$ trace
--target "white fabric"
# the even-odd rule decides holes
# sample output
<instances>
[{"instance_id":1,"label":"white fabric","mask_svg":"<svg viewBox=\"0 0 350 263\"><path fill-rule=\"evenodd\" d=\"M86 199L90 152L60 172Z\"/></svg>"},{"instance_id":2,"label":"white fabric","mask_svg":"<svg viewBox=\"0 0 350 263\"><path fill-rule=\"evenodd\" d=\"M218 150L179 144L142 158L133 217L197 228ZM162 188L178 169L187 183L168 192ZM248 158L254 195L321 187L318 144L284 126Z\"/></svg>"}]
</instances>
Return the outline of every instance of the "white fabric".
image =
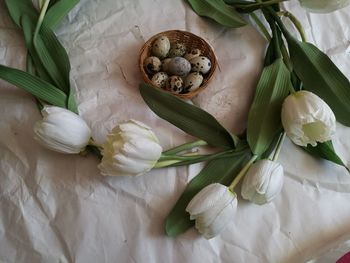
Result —
<instances>
[{"instance_id":1,"label":"white fabric","mask_svg":"<svg viewBox=\"0 0 350 263\"><path fill-rule=\"evenodd\" d=\"M285 169L285 184L280 195L270 203L263 206L254 205L239 198L236 216L221 235L207 242L194 228L176 238L167 237L164 232L164 220L189 180L199 171L200 165L168 169L155 170L137 178L104 177L99 174L97 158L90 155L85 157L59 154L43 148L33 138L32 126L40 117L33 98L23 91L0 81L0 262L174 262L242 262L259 263L302 262L326 255L328 250L350 238L350 176L344 168L312 158L287 140L283 145L279 161ZM164 149L193 139L152 113L139 95L138 88L141 78L138 67L138 52L144 41L159 32L171 29L180 29L190 31L203 37L213 46L219 62L219 67L209 87L193 101L214 115L226 127L236 133L243 131L246 124L247 113L261 69L265 41L253 27L230 29L224 28L207 19L199 18L184 1L156 0L82 0L56 31L63 44L68 50L72 65L71 79L75 87L79 111L91 128L96 142L103 142L107 133L117 124L132 118L144 122L154 130ZM300 8L298 1L290 1L285 4L301 21L305 28L309 40L325 51L346 75L350 79L349 38L350 7L331 14L309 14ZM24 69L26 52L21 33L8 17L3 0L0 0L0 63ZM338 123L334 143L337 151L346 164L350 166L350 129Z\"/></svg>"}]
</instances>

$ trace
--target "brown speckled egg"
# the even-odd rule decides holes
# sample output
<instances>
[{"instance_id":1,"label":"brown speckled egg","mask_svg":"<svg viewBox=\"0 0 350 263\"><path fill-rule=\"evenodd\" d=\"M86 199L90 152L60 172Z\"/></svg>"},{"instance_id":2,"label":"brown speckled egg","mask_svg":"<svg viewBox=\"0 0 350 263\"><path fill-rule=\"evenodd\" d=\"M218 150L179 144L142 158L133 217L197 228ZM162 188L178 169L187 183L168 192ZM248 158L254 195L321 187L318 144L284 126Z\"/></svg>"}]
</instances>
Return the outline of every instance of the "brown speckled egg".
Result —
<instances>
[{"instance_id":1,"label":"brown speckled egg","mask_svg":"<svg viewBox=\"0 0 350 263\"><path fill-rule=\"evenodd\" d=\"M160 37L156 39L152 46L152 54L157 57L161 59L166 57L170 49L170 43L169 39L165 36L160 36Z\"/></svg>"},{"instance_id":2,"label":"brown speckled egg","mask_svg":"<svg viewBox=\"0 0 350 263\"><path fill-rule=\"evenodd\" d=\"M157 73L153 76L151 80L153 84L154 85L159 88L165 88L168 77L167 73L163 72L159 72Z\"/></svg>"},{"instance_id":3,"label":"brown speckled egg","mask_svg":"<svg viewBox=\"0 0 350 263\"><path fill-rule=\"evenodd\" d=\"M195 72L199 72L203 74L204 74L208 73L211 67L211 62L208 58L203 56L198 56L200 57L196 57L190 60L191 65L192 69L191 70Z\"/></svg>"},{"instance_id":4,"label":"brown speckled egg","mask_svg":"<svg viewBox=\"0 0 350 263\"><path fill-rule=\"evenodd\" d=\"M172 45L171 43L171 47L170 50L168 54L168 57L182 57L186 52L186 48L185 44L181 43L173 43Z\"/></svg>"},{"instance_id":5,"label":"brown speckled egg","mask_svg":"<svg viewBox=\"0 0 350 263\"><path fill-rule=\"evenodd\" d=\"M183 92L186 93L193 91L199 88L203 81L203 76L198 72L192 72L186 77L184 83L184 87Z\"/></svg>"},{"instance_id":6,"label":"brown speckled egg","mask_svg":"<svg viewBox=\"0 0 350 263\"><path fill-rule=\"evenodd\" d=\"M201 55L201 50L199 49L193 49L191 50L184 55L184 58L188 60L189 62L192 59Z\"/></svg>"},{"instance_id":7,"label":"brown speckled egg","mask_svg":"<svg viewBox=\"0 0 350 263\"><path fill-rule=\"evenodd\" d=\"M149 74L154 74L160 71L162 63L161 62L159 58L154 56L153 56L146 58L144 61L144 65L145 71Z\"/></svg>"},{"instance_id":8,"label":"brown speckled egg","mask_svg":"<svg viewBox=\"0 0 350 263\"><path fill-rule=\"evenodd\" d=\"M172 76L168 78L166 85L166 90L173 92L178 94L182 92L183 88L183 81L181 77L177 76Z\"/></svg>"}]
</instances>

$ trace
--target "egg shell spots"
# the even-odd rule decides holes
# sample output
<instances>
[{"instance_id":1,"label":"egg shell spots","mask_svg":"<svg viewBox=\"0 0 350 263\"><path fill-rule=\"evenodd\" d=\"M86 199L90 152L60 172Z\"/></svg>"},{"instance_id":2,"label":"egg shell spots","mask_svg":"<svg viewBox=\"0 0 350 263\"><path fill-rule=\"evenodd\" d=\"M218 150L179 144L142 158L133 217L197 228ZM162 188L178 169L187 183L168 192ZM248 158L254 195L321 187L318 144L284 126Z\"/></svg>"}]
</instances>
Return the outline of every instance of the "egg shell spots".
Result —
<instances>
[{"instance_id":1,"label":"egg shell spots","mask_svg":"<svg viewBox=\"0 0 350 263\"><path fill-rule=\"evenodd\" d=\"M154 85L159 88L164 88L166 84L168 78L168 74L164 72L159 72L157 73L153 76L151 80Z\"/></svg>"},{"instance_id":2,"label":"egg shell spots","mask_svg":"<svg viewBox=\"0 0 350 263\"><path fill-rule=\"evenodd\" d=\"M193 91L199 88L202 83L204 78L203 77L200 73L196 72L191 72L185 79L184 84L184 88L183 92L186 93Z\"/></svg>"},{"instance_id":3,"label":"egg shell spots","mask_svg":"<svg viewBox=\"0 0 350 263\"><path fill-rule=\"evenodd\" d=\"M145 70L148 74L154 74L160 71L161 67L161 62L158 57L152 56L147 58L146 58L144 62L144 66Z\"/></svg>"},{"instance_id":4,"label":"egg shell spots","mask_svg":"<svg viewBox=\"0 0 350 263\"><path fill-rule=\"evenodd\" d=\"M198 56L200 57L196 57L190 60L191 66L192 67L191 70L195 72L200 72L200 73L204 74L208 73L211 68L211 62L208 58L203 56Z\"/></svg>"},{"instance_id":5,"label":"egg shell spots","mask_svg":"<svg viewBox=\"0 0 350 263\"><path fill-rule=\"evenodd\" d=\"M165 36L160 36L162 37L157 38L153 44L152 47L152 54L157 57L160 58L165 58L167 55L170 49L170 43L169 39Z\"/></svg>"}]
</instances>

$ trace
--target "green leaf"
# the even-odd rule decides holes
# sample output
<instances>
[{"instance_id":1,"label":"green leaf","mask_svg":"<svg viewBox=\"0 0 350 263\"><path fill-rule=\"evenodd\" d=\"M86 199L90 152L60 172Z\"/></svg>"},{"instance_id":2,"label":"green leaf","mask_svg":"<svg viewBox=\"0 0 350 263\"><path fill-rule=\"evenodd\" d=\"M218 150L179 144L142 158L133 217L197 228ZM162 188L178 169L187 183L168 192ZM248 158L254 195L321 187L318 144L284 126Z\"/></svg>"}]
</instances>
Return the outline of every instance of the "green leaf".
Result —
<instances>
[{"instance_id":1,"label":"green leaf","mask_svg":"<svg viewBox=\"0 0 350 263\"><path fill-rule=\"evenodd\" d=\"M330 161L339 165L344 166L349 172L349 169L348 169L340 158L335 151L331 140L323 143L319 143L314 147L310 145L306 147L302 147L302 149L303 149L312 155L316 157L324 159Z\"/></svg>"},{"instance_id":2,"label":"green leaf","mask_svg":"<svg viewBox=\"0 0 350 263\"><path fill-rule=\"evenodd\" d=\"M49 83L41 79L26 72L19 70L0 65L0 78L16 86L25 90L30 93L37 98L46 101L51 104L61 107L66 108L66 102L67 98L65 94L61 91Z\"/></svg>"},{"instance_id":3,"label":"green leaf","mask_svg":"<svg viewBox=\"0 0 350 263\"><path fill-rule=\"evenodd\" d=\"M12 19L17 25L17 26L21 27L21 18L23 15L27 15L32 23L36 23L36 22L38 18L38 13L36 9L33 6L32 2L29 0L5 0L5 3Z\"/></svg>"},{"instance_id":4,"label":"green leaf","mask_svg":"<svg viewBox=\"0 0 350 263\"><path fill-rule=\"evenodd\" d=\"M191 135L201 139L213 146L228 148L235 148L235 140L239 140L232 136L214 117L205 111L178 98L177 98L169 93L153 87L147 84L140 84L140 93L147 105L160 117L164 119Z\"/></svg>"},{"instance_id":5,"label":"green leaf","mask_svg":"<svg viewBox=\"0 0 350 263\"><path fill-rule=\"evenodd\" d=\"M44 19L44 23L50 28L53 29L57 27L57 26L61 21L78 2L79 4L79 0L60 0L55 3L47 12Z\"/></svg>"},{"instance_id":6,"label":"green leaf","mask_svg":"<svg viewBox=\"0 0 350 263\"><path fill-rule=\"evenodd\" d=\"M183 193L166 219L165 229L168 236L176 236L186 231L186 230L194 225L194 221L190 220L189 214L185 210L191 199L202 189L206 186L213 183L220 183L228 186L233 180L249 157L250 157L250 151L248 150L243 154L233 155L229 158L210 161L200 173L190 181Z\"/></svg>"},{"instance_id":7,"label":"green leaf","mask_svg":"<svg viewBox=\"0 0 350 263\"><path fill-rule=\"evenodd\" d=\"M188 1L193 9L198 15L208 17L214 20L220 24L224 26L231 27L241 27L246 25L246 23L239 13L232 7L225 4L224 0L188 0Z\"/></svg>"},{"instance_id":8,"label":"green leaf","mask_svg":"<svg viewBox=\"0 0 350 263\"><path fill-rule=\"evenodd\" d=\"M57 65L55 60L51 57L51 52L55 52L54 50L50 50L46 47L44 42L40 34L39 34L33 39L33 43L38 56L41 62L45 68L57 87L65 93L69 93L69 83L67 83L67 79L62 75L63 71L60 70Z\"/></svg>"},{"instance_id":9,"label":"green leaf","mask_svg":"<svg viewBox=\"0 0 350 263\"><path fill-rule=\"evenodd\" d=\"M282 103L289 92L290 82L290 73L286 67L282 59L277 59L274 63L264 69L257 86L255 96L248 116L247 137L249 145L253 153L257 155L264 153L272 142L277 133L280 132L282 126L280 118Z\"/></svg>"},{"instance_id":10,"label":"green leaf","mask_svg":"<svg viewBox=\"0 0 350 263\"><path fill-rule=\"evenodd\" d=\"M54 84L53 80L51 78L42 64L37 54L33 44L33 35L35 30L35 26L31 19L30 19L28 15L24 14L21 18L21 20L20 24L22 27L25 42L30 55L33 61L37 74L44 80L52 84Z\"/></svg>"},{"instance_id":11,"label":"green leaf","mask_svg":"<svg viewBox=\"0 0 350 263\"><path fill-rule=\"evenodd\" d=\"M287 38L290 54L294 69L297 75L304 84L304 89L313 92L322 98L332 109L338 121L347 126L350 126L350 82L329 58L327 55L322 52L315 46L311 43L301 42L290 36Z\"/></svg>"}]
</instances>

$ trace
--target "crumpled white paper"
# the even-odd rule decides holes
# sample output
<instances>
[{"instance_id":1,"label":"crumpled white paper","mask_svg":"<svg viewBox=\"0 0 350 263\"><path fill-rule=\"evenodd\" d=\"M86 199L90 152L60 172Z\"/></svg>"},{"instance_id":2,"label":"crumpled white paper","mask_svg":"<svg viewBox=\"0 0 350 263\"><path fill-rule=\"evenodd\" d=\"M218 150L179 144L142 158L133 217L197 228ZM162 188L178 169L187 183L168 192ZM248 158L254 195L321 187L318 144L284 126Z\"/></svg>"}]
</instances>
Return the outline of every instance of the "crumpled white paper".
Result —
<instances>
[{"instance_id":1,"label":"crumpled white paper","mask_svg":"<svg viewBox=\"0 0 350 263\"><path fill-rule=\"evenodd\" d=\"M96 167L98 162L94 156L81 157L55 153L43 148L33 140L32 125L40 118L33 97L1 80L0 85L0 262L239 262L303 262L330 255L330 249L350 238L350 177L344 168L312 158L286 140L279 159L286 171L285 185L280 196L270 204L258 206L239 199L238 214L221 235L208 242L193 229L176 238L167 237L164 232L164 220L189 180L199 171L200 165L185 167L155 170L139 178L103 178ZM138 65L138 52L144 41L159 32L171 29L188 30L203 37L212 45L218 58L219 67L212 82L193 102L210 112L226 127L236 133L244 130L249 106L253 97L254 87L261 70L265 41L252 26L236 29L223 28L212 21L198 17L184 1L81 0L56 31L68 51L72 65L71 75L80 112L91 127L96 141L102 142L109 130L119 122L132 118L143 121L154 129L165 149L193 139L151 112L138 94L138 85L141 81ZM322 15L310 14L301 9L297 1L290 1L284 5L302 21L309 39L327 53L350 79L349 45L350 41L349 19L350 7L331 14ZM0 64L24 69L26 52L21 34L9 18L3 0L0 0ZM339 124L334 142L335 147L345 163L350 167L350 129ZM344 251L347 243L341 243Z\"/></svg>"}]
</instances>

